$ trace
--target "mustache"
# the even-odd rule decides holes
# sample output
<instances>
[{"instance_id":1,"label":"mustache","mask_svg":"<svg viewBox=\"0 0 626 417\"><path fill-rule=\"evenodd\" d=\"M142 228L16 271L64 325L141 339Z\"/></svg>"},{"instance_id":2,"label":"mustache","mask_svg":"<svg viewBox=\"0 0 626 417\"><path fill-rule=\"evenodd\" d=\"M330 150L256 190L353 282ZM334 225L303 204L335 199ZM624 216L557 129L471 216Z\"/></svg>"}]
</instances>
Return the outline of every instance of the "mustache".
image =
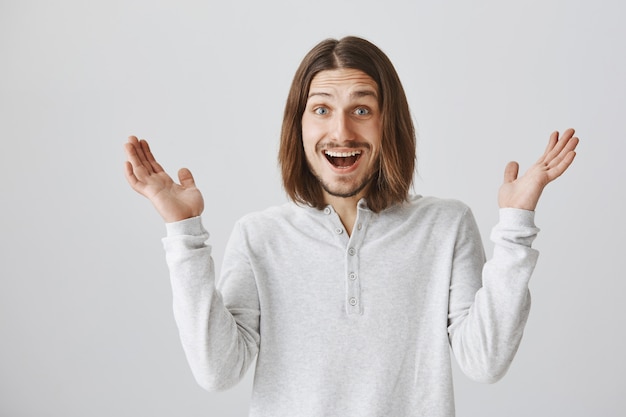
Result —
<instances>
[{"instance_id":1,"label":"mustache","mask_svg":"<svg viewBox=\"0 0 626 417\"><path fill-rule=\"evenodd\" d=\"M343 143L333 142L321 142L316 145L316 151L328 150L333 149L339 148L356 149L358 148L370 150L372 146L368 143L364 142L358 142L352 141Z\"/></svg>"}]
</instances>

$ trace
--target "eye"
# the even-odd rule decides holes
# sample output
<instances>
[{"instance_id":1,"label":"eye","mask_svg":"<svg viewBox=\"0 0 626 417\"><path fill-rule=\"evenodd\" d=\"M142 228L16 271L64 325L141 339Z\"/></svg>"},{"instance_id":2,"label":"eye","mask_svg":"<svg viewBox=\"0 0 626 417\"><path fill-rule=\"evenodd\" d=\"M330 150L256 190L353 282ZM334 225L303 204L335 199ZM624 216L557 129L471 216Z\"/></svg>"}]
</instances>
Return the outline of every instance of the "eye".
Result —
<instances>
[{"instance_id":1,"label":"eye","mask_svg":"<svg viewBox=\"0 0 626 417\"><path fill-rule=\"evenodd\" d=\"M370 113L369 109L361 107L359 107L353 112L357 115L360 116L364 116L369 114Z\"/></svg>"},{"instance_id":2,"label":"eye","mask_svg":"<svg viewBox=\"0 0 626 417\"><path fill-rule=\"evenodd\" d=\"M328 114L329 110L325 107L318 107L314 109L314 113L318 115L324 115Z\"/></svg>"}]
</instances>

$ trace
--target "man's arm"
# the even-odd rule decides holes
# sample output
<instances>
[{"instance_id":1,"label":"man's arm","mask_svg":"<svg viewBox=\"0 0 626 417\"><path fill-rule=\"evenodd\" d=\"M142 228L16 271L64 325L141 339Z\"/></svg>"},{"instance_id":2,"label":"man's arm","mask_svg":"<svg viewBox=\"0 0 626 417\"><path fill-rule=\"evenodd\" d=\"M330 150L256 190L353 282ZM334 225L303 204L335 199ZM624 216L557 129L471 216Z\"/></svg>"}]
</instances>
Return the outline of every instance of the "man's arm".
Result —
<instances>
[{"instance_id":1,"label":"man's arm","mask_svg":"<svg viewBox=\"0 0 626 417\"><path fill-rule=\"evenodd\" d=\"M559 141L559 132L554 132L542 157L521 177L517 178L518 166L516 162L509 163L505 171L505 179L499 193L500 221L492 231L491 238L495 245L492 258L482 266L482 273L475 260L482 257L478 253L480 234L473 218L469 215L461 224L457 238L450 294L449 318L450 322L449 330L451 346L460 366L469 377L484 382L495 382L505 374L519 346L530 309L530 296L528 285L539 253L530 247L539 230L534 224L534 210L545 186L565 172L575 157L575 149L579 141L574 135L574 129L568 129ZM469 278L483 275L480 281Z\"/></svg>"},{"instance_id":2,"label":"man's arm","mask_svg":"<svg viewBox=\"0 0 626 417\"><path fill-rule=\"evenodd\" d=\"M228 388L240 380L258 352L259 334L259 308L255 285L244 256L235 257L233 263L239 267L237 274L230 274L229 278L237 284L242 305L232 311L228 309L215 285L215 275L210 246L206 244L209 235L202 226L200 216L204 206L202 195L195 185L192 175L187 169L181 169L178 174L180 184L176 184L155 159L146 141L131 136L125 146L128 159L125 165L126 178L133 189L150 200L166 222L167 236L163 240L172 287L174 316L178 327L181 341L191 369L199 385L210 391ZM238 251L230 250L227 255Z\"/></svg>"},{"instance_id":3,"label":"man's arm","mask_svg":"<svg viewBox=\"0 0 626 417\"><path fill-rule=\"evenodd\" d=\"M503 377L511 364L521 341L530 308L530 296L528 285L538 257L538 252L530 247L539 230L534 224L534 212L520 209L506 208L500 210L500 221L492 231L491 238L495 245L493 255L489 261L484 263L480 233L471 212L466 212L459 226L454 254L449 299L449 336L452 349L460 367L468 377L481 382L492 383Z\"/></svg>"}]
</instances>

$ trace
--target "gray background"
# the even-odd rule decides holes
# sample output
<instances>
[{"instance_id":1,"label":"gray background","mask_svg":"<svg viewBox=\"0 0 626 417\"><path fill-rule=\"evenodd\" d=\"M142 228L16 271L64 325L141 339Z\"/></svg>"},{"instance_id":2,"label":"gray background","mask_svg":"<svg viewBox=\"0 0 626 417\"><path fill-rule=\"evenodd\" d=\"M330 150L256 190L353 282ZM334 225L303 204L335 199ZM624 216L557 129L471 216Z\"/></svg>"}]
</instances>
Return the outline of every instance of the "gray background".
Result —
<instances>
[{"instance_id":1,"label":"gray background","mask_svg":"<svg viewBox=\"0 0 626 417\"><path fill-rule=\"evenodd\" d=\"M374 41L391 57L404 83L419 132L417 193L461 199L472 207L490 253L489 231L497 220L496 195L506 161L519 160L523 170L541 154L551 131L574 127L582 139L578 156L569 173L547 188L535 218L542 231L535 246L543 253L531 283L533 307L522 345L509 373L496 385L474 383L455 370L458 416L622 416L626 410L623 402L625 366L624 259L624 122L626 111L625 10L620 1L324 1L113 1L0 0L0 194L2 198L0 222L0 416L245 416L253 372L237 388L221 393L206 393L197 387L187 367L172 317L170 288L160 240L165 231L161 220L148 202L133 192L123 179L123 144L130 133L150 139L156 154L171 174L184 165L191 169L206 198L205 224L211 232L218 266L233 222L245 213L285 201L275 161L284 100L294 72L304 54L321 39L356 34Z\"/></svg>"}]
</instances>

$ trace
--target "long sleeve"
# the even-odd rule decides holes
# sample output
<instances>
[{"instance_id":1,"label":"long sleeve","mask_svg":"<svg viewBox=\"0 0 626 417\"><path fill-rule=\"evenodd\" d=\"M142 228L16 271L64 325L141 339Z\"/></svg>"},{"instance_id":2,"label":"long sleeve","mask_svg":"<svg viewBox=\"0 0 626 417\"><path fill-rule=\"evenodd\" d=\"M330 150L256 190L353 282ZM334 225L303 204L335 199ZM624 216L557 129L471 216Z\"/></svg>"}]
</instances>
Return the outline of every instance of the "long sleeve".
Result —
<instances>
[{"instance_id":1,"label":"long sleeve","mask_svg":"<svg viewBox=\"0 0 626 417\"><path fill-rule=\"evenodd\" d=\"M196 217L179 222L166 224L167 236L163 241L171 279L174 315L179 331L182 344L191 369L198 383L204 388L211 391L229 388L241 379L257 354L259 341L259 314L258 299L253 281L249 277L233 276L233 280L239 288L239 293L244 299L241 306L229 306L216 288L214 266L211 254L211 247L206 244L209 235L202 226L200 218ZM239 263L245 270L246 264L243 254ZM230 243L233 252L237 252L237 242Z\"/></svg>"},{"instance_id":2,"label":"long sleeve","mask_svg":"<svg viewBox=\"0 0 626 417\"><path fill-rule=\"evenodd\" d=\"M530 296L528 284L537 260L538 252L530 247L539 230L534 224L534 212L515 209L500 209L500 223L492 230L491 239L495 243L493 257L482 266L482 246L477 241L479 233L469 211L459 229L453 264L452 278L450 287L449 332L452 349L462 370L473 379L484 382L496 382L506 373L518 349L530 309ZM482 282L475 277L482 277Z\"/></svg>"}]
</instances>

